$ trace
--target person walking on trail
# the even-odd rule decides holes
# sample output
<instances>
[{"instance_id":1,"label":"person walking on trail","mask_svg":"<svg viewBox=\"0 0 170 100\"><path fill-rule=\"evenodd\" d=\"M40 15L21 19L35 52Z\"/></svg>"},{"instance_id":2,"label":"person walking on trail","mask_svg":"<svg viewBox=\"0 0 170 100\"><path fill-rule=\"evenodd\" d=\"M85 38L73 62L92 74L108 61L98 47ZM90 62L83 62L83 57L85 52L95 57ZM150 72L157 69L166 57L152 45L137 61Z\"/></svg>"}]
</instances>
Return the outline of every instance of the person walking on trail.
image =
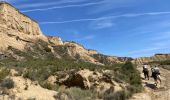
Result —
<instances>
[{"instance_id":1,"label":"person walking on trail","mask_svg":"<svg viewBox=\"0 0 170 100\"><path fill-rule=\"evenodd\" d=\"M148 79L149 81L149 74L148 65L145 64L143 67L143 71L145 79Z\"/></svg>"},{"instance_id":2,"label":"person walking on trail","mask_svg":"<svg viewBox=\"0 0 170 100\"><path fill-rule=\"evenodd\" d=\"M160 70L156 65L155 68L150 69L152 70L152 76L154 79L156 87L158 83L158 79L161 84Z\"/></svg>"}]
</instances>

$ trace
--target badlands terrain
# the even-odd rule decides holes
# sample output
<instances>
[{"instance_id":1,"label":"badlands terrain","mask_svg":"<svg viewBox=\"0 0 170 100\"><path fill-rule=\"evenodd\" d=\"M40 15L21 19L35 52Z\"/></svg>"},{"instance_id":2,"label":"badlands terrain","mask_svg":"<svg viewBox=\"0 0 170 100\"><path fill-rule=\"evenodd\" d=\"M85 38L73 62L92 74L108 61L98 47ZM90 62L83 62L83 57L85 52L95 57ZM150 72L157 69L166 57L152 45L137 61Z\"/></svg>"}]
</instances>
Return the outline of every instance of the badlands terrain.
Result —
<instances>
[{"instance_id":1,"label":"badlands terrain","mask_svg":"<svg viewBox=\"0 0 170 100\"><path fill-rule=\"evenodd\" d=\"M72 41L62 41L61 37L49 36L45 36L41 30L37 22L22 13L10 4L4 2L0 2L0 100L128 100L126 99L135 100L170 100L170 54L157 54L151 57L143 57L134 59L129 57L122 57L110 56L102 54L96 51L97 50L87 49L80 44ZM158 87L155 86L153 80L143 80L142 68L141 64L147 63L151 66L159 65L161 70L162 84Z\"/></svg>"}]
</instances>

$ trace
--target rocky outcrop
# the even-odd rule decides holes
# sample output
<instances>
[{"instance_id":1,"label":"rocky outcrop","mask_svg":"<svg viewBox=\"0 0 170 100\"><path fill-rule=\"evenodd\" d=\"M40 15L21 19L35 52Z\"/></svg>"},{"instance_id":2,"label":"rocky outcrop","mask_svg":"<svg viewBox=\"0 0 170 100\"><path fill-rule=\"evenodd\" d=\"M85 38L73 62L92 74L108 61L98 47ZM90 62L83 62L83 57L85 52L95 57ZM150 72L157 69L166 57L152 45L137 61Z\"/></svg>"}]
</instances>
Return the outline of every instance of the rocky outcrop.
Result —
<instances>
[{"instance_id":1,"label":"rocky outcrop","mask_svg":"<svg viewBox=\"0 0 170 100\"><path fill-rule=\"evenodd\" d=\"M111 65L112 64L119 63L123 63L127 61L132 61L132 58L128 57L123 57L109 56L101 54L94 54L93 57L98 61L103 64Z\"/></svg>"},{"instance_id":2,"label":"rocky outcrop","mask_svg":"<svg viewBox=\"0 0 170 100\"><path fill-rule=\"evenodd\" d=\"M55 77L57 77L55 83L65 85L69 87L79 87L83 89L90 89L94 88L101 92L101 90L103 93L107 90L111 88L113 88L115 92L118 91L122 90L122 89L121 85L116 82L113 80L114 76L113 75L113 71L109 70L105 70L101 73L96 71L91 71L87 69L83 69L85 70L78 70L80 71L73 70L68 72L64 72L64 74L62 73L57 73L56 76L52 76ZM102 88L102 90L100 89ZM50 77L51 79L51 76Z\"/></svg>"},{"instance_id":3,"label":"rocky outcrop","mask_svg":"<svg viewBox=\"0 0 170 100\"><path fill-rule=\"evenodd\" d=\"M0 3L0 38L0 47L1 51L4 50L5 50L10 46L14 47L15 48L20 50L24 50L25 45L28 43L30 43L38 39L40 39L44 41L46 41L48 40L42 33L39 27L39 26L36 21L34 21L25 15L19 12L19 11L9 4L5 3Z\"/></svg>"},{"instance_id":4,"label":"rocky outcrop","mask_svg":"<svg viewBox=\"0 0 170 100\"><path fill-rule=\"evenodd\" d=\"M49 42L55 46L56 45L63 45L63 42L61 38L60 37L56 37L50 36L48 38Z\"/></svg>"},{"instance_id":5,"label":"rocky outcrop","mask_svg":"<svg viewBox=\"0 0 170 100\"><path fill-rule=\"evenodd\" d=\"M83 46L77 43L73 42L64 42L64 46L68 48L67 49L68 55L77 59L84 60L82 61L87 61L93 63L102 65L105 64L112 64L119 63L123 63L127 61L131 61L133 59L128 57L123 57L109 56L98 53L97 51L84 48Z\"/></svg>"},{"instance_id":6,"label":"rocky outcrop","mask_svg":"<svg viewBox=\"0 0 170 100\"><path fill-rule=\"evenodd\" d=\"M156 61L163 61L170 60L170 54L155 54L154 56L150 57L145 57L137 58L131 62L138 64L142 64Z\"/></svg>"},{"instance_id":7,"label":"rocky outcrop","mask_svg":"<svg viewBox=\"0 0 170 100\"><path fill-rule=\"evenodd\" d=\"M69 56L76 58L74 59L79 59L84 61L93 62L91 63L101 64L101 63L91 56L94 54L97 54L97 52L93 50L90 50L86 49L81 45L77 43L73 42L64 42L64 46L68 48L68 52Z\"/></svg>"}]
</instances>

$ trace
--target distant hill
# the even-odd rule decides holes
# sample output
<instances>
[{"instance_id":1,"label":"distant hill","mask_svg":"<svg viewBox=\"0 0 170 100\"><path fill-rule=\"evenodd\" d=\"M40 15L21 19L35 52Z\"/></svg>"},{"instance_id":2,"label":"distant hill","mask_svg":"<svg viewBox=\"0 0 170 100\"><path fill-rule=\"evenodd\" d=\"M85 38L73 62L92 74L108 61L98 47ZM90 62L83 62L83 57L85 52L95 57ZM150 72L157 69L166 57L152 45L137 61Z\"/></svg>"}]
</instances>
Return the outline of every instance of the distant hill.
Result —
<instances>
[{"instance_id":1,"label":"distant hill","mask_svg":"<svg viewBox=\"0 0 170 100\"><path fill-rule=\"evenodd\" d=\"M137 64L141 64L154 62L165 61L166 61L170 60L170 54L155 54L154 56L148 57L143 57L137 58L132 61L133 62Z\"/></svg>"}]
</instances>

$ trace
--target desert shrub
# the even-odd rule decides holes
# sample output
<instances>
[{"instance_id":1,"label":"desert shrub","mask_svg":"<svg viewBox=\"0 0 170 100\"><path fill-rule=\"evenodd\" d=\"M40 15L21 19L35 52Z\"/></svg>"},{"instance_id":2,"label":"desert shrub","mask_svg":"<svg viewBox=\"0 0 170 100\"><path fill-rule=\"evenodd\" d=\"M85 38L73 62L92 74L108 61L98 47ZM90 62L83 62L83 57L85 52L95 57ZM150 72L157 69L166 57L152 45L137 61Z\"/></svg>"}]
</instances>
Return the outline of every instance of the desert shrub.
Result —
<instances>
[{"instance_id":1,"label":"desert shrub","mask_svg":"<svg viewBox=\"0 0 170 100\"><path fill-rule=\"evenodd\" d=\"M151 65L159 65L159 67L161 67L165 69L170 70L170 60L167 60L163 61L155 61L148 63Z\"/></svg>"},{"instance_id":2,"label":"desert shrub","mask_svg":"<svg viewBox=\"0 0 170 100\"><path fill-rule=\"evenodd\" d=\"M10 89L14 87L14 83L12 79L8 78L9 79L4 79L1 84L1 88L2 87Z\"/></svg>"},{"instance_id":3,"label":"desert shrub","mask_svg":"<svg viewBox=\"0 0 170 100\"><path fill-rule=\"evenodd\" d=\"M170 60L165 60L167 61L163 61L159 64L162 65L170 65Z\"/></svg>"},{"instance_id":4,"label":"desert shrub","mask_svg":"<svg viewBox=\"0 0 170 100\"><path fill-rule=\"evenodd\" d=\"M102 99L107 100L126 100L127 96L126 92L124 91L126 90L121 90L123 91L119 91L114 93L115 92L106 93L104 94L104 98Z\"/></svg>"},{"instance_id":5,"label":"desert shrub","mask_svg":"<svg viewBox=\"0 0 170 100\"><path fill-rule=\"evenodd\" d=\"M140 92L142 90L141 79L140 74L136 68L131 62L128 62L124 64L121 68L121 73L120 77L128 83L130 84L129 88L128 89L132 94L135 93Z\"/></svg>"},{"instance_id":6,"label":"desert shrub","mask_svg":"<svg viewBox=\"0 0 170 100\"><path fill-rule=\"evenodd\" d=\"M63 89L60 91L59 91L57 99L62 97L60 96L64 94L68 96L66 97L69 97L70 100L90 100L94 99L95 94L93 94L95 93L90 90L83 90L79 88L73 87L72 88L64 89L63 91Z\"/></svg>"},{"instance_id":7,"label":"desert shrub","mask_svg":"<svg viewBox=\"0 0 170 100\"><path fill-rule=\"evenodd\" d=\"M35 69L31 68L27 69L27 70L23 75L24 78L28 78L32 80L33 81L44 81L45 80L51 75L49 71L44 68Z\"/></svg>"},{"instance_id":8,"label":"desert shrub","mask_svg":"<svg viewBox=\"0 0 170 100\"><path fill-rule=\"evenodd\" d=\"M53 90L58 91L59 87L59 85L57 84L52 84L45 81L46 82L40 82L40 85L44 88L51 90Z\"/></svg>"},{"instance_id":9,"label":"desert shrub","mask_svg":"<svg viewBox=\"0 0 170 100\"><path fill-rule=\"evenodd\" d=\"M7 76L8 76L10 71L6 68L0 68L0 82Z\"/></svg>"},{"instance_id":10,"label":"desert shrub","mask_svg":"<svg viewBox=\"0 0 170 100\"><path fill-rule=\"evenodd\" d=\"M153 64L166 65L170 65L170 60L166 60L162 61L157 61L149 62L149 64Z\"/></svg>"}]
</instances>

